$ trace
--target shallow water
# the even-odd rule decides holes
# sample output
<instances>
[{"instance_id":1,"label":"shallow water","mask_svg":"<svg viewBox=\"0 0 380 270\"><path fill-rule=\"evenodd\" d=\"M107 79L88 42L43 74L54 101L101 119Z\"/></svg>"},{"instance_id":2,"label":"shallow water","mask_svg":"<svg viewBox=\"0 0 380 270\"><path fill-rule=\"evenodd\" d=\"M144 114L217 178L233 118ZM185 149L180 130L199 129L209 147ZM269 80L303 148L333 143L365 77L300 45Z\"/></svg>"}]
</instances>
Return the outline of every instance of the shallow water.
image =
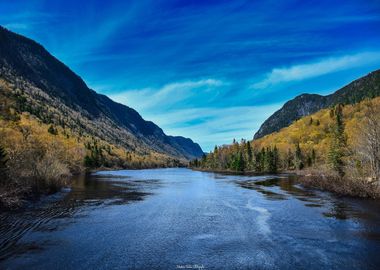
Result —
<instances>
[{"instance_id":1,"label":"shallow water","mask_svg":"<svg viewBox=\"0 0 380 270\"><path fill-rule=\"evenodd\" d=\"M47 197L37 204L18 212L0 214L0 269L187 269L191 268L220 269L380 269L380 202L337 197L331 194L302 188L291 176L235 176L193 171L186 169L158 169L134 171L107 171L76 179L72 187L56 195Z\"/></svg>"}]
</instances>

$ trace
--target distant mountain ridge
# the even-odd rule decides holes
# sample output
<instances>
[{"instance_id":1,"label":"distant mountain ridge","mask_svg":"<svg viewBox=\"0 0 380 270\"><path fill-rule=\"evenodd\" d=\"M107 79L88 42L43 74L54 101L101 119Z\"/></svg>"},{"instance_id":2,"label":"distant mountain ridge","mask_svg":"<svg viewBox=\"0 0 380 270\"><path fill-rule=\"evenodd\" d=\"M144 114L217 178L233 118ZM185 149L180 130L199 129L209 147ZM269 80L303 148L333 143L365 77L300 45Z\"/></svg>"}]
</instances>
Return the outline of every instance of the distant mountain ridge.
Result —
<instances>
[{"instance_id":1,"label":"distant mountain ridge","mask_svg":"<svg viewBox=\"0 0 380 270\"><path fill-rule=\"evenodd\" d=\"M376 70L363 77L356 80L338 90L332 94L324 96L316 94L302 94L284 104L282 108L277 111L266 120L265 121L254 135L254 139L258 139L290 125L295 121L303 117L314 113L318 111L335 105L339 103L346 104L352 104L357 103L366 98L372 98L380 96L380 70Z\"/></svg>"},{"instance_id":2,"label":"distant mountain ridge","mask_svg":"<svg viewBox=\"0 0 380 270\"><path fill-rule=\"evenodd\" d=\"M106 96L97 93L93 90L89 89L82 79L65 65L54 57L39 44L32 40L0 27L0 78L12 83L25 92L28 111L37 116L49 117L49 121L58 122L62 121L77 131L96 136L105 140L124 147L129 150L136 151L142 153L151 150L181 159L190 159L202 156L203 152L198 144L187 138L176 136L167 136L162 129L152 122L145 120L133 109L113 101Z\"/></svg>"}]
</instances>

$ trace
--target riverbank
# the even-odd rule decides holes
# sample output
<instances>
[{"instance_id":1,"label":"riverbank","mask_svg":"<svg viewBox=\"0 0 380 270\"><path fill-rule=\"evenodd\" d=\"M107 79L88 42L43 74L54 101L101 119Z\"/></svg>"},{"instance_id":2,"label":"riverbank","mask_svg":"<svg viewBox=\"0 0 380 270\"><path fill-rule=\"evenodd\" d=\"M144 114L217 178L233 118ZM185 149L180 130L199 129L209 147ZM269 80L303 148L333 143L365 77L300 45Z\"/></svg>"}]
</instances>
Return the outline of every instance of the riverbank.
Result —
<instances>
[{"instance_id":1,"label":"riverbank","mask_svg":"<svg viewBox=\"0 0 380 270\"><path fill-rule=\"evenodd\" d=\"M5 184L0 185L0 210L15 210L23 207L29 202L38 201L41 196L50 195L60 191L63 188L70 186L73 175L61 178L52 180L23 179L19 181L15 181L9 182Z\"/></svg>"},{"instance_id":2,"label":"riverbank","mask_svg":"<svg viewBox=\"0 0 380 270\"><path fill-rule=\"evenodd\" d=\"M380 199L380 185L379 181L374 181L370 179L358 178L353 178L345 176L344 177L340 177L336 175L330 174L321 173L320 171L312 170L306 170L297 172L299 182L304 186L318 189L320 190L332 192L340 195L354 197L365 198Z\"/></svg>"},{"instance_id":3,"label":"riverbank","mask_svg":"<svg viewBox=\"0 0 380 270\"><path fill-rule=\"evenodd\" d=\"M163 168L168 168L166 167L127 167L129 168L121 167L112 167L86 168L82 167L82 169L66 175L62 175L54 179L21 179L4 181L0 186L0 210L13 210L21 208L26 204L32 201L38 201L41 196L50 195L58 192L64 188L70 187L73 179L81 175L91 174L100 171L130 170L154 169ZM185 166L180 166L177 168L184 167Z\"/></svg>"},{"instance_id":4,"label":"riverbank","mask_svg":"<svg viewBox=\"0 0 380 270\"><path fill-rule=\"evenodd\" d=\"M363 179L357 178L355 179L347 177L340 177L331 173L324 173L323 170L318 170L304 169L306 170L286 171L281 171L274 174L296 175L299 183L304 186L334 193L338 195L362 198L380 199L380 185L379 181L371 181L367 179ZM250 175L255 176L262 175L266 175L269 173L256 173L253 171L244 171L242 172L230 170L216 170L197 168L191 168L192 170L225 174L232 175Z\"/></svg>"}]
</instances>

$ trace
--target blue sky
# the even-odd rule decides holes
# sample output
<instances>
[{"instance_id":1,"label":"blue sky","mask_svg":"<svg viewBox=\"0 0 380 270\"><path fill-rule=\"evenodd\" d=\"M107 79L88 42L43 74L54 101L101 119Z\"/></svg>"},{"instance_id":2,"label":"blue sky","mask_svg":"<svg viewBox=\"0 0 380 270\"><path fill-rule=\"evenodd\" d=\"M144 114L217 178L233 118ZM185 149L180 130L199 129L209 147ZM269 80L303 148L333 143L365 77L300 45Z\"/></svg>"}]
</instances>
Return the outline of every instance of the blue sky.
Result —
<instances>
[{"instance_id":1,"label":"blue sky","mask_svg":"<svg viewBox=\"0 0 380 270\"><path fill-rule=\"evenodd\" d=\"M199 143L206 152L216 144L230 143L233 138L251 138L262 122L286 101L304 92L326 94L373 70L380 68L380 1L361 0L323 1L215 1L150 1L146 0L130 1L67 1L14 0L0 2L0 24L16 32L27 36L37 41L81 76L91 88L135 109L146 119L154 121L168 134L188 136Z\"/></svg>"}]
</instances>

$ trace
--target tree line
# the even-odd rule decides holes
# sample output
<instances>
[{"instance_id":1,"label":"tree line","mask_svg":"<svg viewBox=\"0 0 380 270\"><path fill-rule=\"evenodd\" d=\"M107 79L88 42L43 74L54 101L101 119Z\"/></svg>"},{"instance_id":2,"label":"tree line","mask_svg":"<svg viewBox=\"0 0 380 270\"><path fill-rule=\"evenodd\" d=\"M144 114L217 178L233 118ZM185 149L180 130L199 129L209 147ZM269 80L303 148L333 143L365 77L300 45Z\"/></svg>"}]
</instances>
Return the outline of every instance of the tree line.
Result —
<instances>
[{"instance_id":1,"label":"tree line","mask_svg":"<svg viewBox=\"0 0 380 270\"><path fill-rule=\"evenodd\" d=\"M302 169L306 166L310 167L316 162L316 153L314 148L310 153L301 149L300 144L295 144L293 148L289 148L285 153L280 152L276 145L259 148L253 146L251 142L243 139L239 142L234 139L231 145L215 146L214 150L208 154L203 155L202 159L196 159L190 162L190 167L214 170L224 170L240 172L249 171L259 173L275 173L286 170Z\"/></svg>"},{"instance_id":2,"label":"tree line","mask_svg":"<svg viewBox=\"0 0 380 270\"><path fill-rule=\"evenodd\" d=\"M300 120L295 128L268 136L259 142L255 141L249 141L242 139L239 143L234 139L231 145L215 146L214 150L200 158L190 162L190 167L208 170L265 173L276 173L281 171L302 170L313 170L321 175L353 180L358 179L369 182L380 181L380 99L375 100L368 100L356 105L347 106L339 104L325 111L329 115L325 116L323 111L316 115L321 119L310 117ZM305 129L299 134L307 134L307 130L313 130L310 138L294 140L285 138L282 133L292 135L296 132L300 132L301 128ZM282 142L281 151L274 142ZM347 129L346 122L351 126ZM289 142L284 145L284 141Z\"/></svg>"}]
</instances>

